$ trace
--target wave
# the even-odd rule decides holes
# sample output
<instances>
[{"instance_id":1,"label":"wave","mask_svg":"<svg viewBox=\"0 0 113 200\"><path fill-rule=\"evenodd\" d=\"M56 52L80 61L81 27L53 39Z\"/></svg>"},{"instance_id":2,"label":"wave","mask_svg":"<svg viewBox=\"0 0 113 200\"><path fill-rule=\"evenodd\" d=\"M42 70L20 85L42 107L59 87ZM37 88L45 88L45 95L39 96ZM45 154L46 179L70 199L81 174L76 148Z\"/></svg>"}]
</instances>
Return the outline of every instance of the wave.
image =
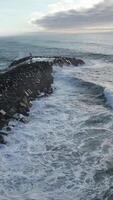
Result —
<instances>
[{"instance_id":1,"label":"wave","mask_svg":"<svg viewBox=\"0 0 113 200\"><path fill-rule=\"evenodd\" d=\"M77 53L76 54L76 55L82 57L83 59L83 56L86 60L88 58L100 60L111 62L113 62L113 55L111 54L96 53L92 52L79 52Z\"/></svg>"},{"instance_id":2,"label":"wave","mask_svg":"<svg viewBox=\"0 0 113 200\"><path fill-rule=\"evenodd\" d=\"M83 88L83 89L85 88L84 92L85 92L87 96L87 93L91 95L91 98L95 98L96 100L96 98L101 99L101 103L102 101L105 105L106 106L111 106L109 107L113 108L113 90L112 88L108 88L104 86L94 83L89 81L89 82L82 79L76 78Z\"/></svg>"},{"instance_id":3,"label":"wave","mask_svg":"<svg viewBox=\"0 0 113 200\"><path fill-rule=\"evenodd\" d=\"M108 105L111 105L109 106L113 108L113 89L105 88L104 90L104 94L107 100Z\"/></svg>"}]
</instances>

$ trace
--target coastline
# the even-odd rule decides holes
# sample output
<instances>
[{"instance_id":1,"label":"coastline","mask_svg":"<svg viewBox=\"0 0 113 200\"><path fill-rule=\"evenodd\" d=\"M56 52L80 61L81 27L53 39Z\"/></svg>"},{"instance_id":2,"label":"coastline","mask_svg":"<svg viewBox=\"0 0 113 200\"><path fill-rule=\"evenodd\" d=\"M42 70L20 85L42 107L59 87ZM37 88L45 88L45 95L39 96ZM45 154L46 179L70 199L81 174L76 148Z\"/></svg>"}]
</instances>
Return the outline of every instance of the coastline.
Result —
<instances>
[{"instance_id":1,"label":"coastline","mask_svg":"<svg viewBox=\"0 0 113 200\"><path fill-rule=\"evenodd\" d=\"M36 57L32 58L32 62L31 63L28 56L27 59L25 58L15 61L9 66L8 70L3 73L0 74L0 131L5 126L7 126L7 130L11 129L12 128L8 127L8 123L12 117L12 119L14 119L18 120L22 122L25 122L24 117L29 115L30 108L34 99L41 97L42 92L44 97L45 96L52 93L53 75L52 76L53 69L53 65L58 65L62 67L63 67L64 64L68 65L72 65L76 66L84 64L84 61L83 61L79 59L63 57L47 58ZM1 131L0 133L0 141L1 143L5 143L3 136L3 135L8 134Z\"/></svg>"}]
</instances>

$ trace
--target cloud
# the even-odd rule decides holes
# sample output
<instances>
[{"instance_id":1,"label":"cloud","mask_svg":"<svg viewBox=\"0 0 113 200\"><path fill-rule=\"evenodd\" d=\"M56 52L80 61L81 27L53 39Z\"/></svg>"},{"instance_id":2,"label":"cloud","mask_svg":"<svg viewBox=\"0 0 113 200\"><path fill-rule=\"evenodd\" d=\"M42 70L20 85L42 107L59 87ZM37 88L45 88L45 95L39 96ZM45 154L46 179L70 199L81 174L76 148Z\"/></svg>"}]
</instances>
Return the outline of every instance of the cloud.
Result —
<instances>
[{"instance_id":1,"label":"cloud","mask_svg":"<svg viewBox=\"0 0 113 200\"><path fill-rule=\"evenodd\" d=\"M65 11L73 9L78 10L82 8L90 8L94 5L102 1L103 0L93 0L95 1L89 0L60 0L55 3L51 3L53 4L48 5L49 11L50 13L54 13L62 11Z\"/></svg>"},{"instance_id":2,"label":"cloud","mask_svg":"<svg viewBox=\"0 0 113 200\"><path fill-rule=\"evenodd\" d=\"M51 13L41 17L41 18L34 19L32 22L34 24L38 26L36 27L41 27L47 30L48 31L68 31L72 32L74 31L86 29L87 30L96 29L97 26L97 29L112 29L113 27L113 0L105 0L97 4L91 8L83 9L79 10L73 9L65 10L53 13Z\"/></svg>"}]
</instances>

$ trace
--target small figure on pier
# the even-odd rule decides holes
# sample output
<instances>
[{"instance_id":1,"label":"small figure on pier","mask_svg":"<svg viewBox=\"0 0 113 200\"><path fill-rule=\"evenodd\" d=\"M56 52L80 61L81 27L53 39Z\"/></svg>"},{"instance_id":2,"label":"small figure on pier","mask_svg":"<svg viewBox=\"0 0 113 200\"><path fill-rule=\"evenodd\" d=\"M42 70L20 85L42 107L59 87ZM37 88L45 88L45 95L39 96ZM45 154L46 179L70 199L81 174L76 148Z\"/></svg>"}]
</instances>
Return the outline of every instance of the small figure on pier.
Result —
<instances>
[{"instance_id":1,"label":"small figure on pier","mask_svg":"<svg viewBox=\"0 0 113 200\"><path fill-rule=\"evenodd\" d=\"M33 57L31 51L29 54L30 64L32 64L32 59Z\"/></svg>"}]
</instances>

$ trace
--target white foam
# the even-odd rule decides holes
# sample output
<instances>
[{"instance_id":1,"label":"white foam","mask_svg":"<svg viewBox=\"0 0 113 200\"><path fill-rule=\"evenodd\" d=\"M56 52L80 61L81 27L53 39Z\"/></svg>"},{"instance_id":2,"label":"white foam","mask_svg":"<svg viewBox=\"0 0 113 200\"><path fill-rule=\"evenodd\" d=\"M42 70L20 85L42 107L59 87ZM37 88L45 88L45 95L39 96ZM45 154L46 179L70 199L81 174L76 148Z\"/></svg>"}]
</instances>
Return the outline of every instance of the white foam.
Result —
<instances>
[{"instance_id":1,"label":"white foam","mask_svg":"<svg viewBox=\"0 0 113 200\"><path fill-rule=\"evenodd\" d=\"M83 199L93 199L100 191L100 195L109 188L109 175L101 178L97 184L94 179L94 175L102 171L109 157L109 161L112 165L112 152L113 137L112 130L106 130L106 123L100 124L96 124L95 129L89 125L86 124L87 120L96 115L102 116L100 112L104 113L107 110L103 107L94 106L84 103L81 99L84 95L80 89L80 87L76 87L76 82L74 74L76 68L64 66L64 68L58 68L57 65L54 69L54 85L56 89L53 94L46 98L35 100L31 109L30 116L28 117L29 123L22 124L22 123L15 121L10 121L10 126L12 126L12 133L7 138L8 143L5 147L1 146L0 153L1 151L0 157L1 161L0 164L0 173L1 177L0 184L0 199L12 200L29 199L37 200L37 195L40 200L44 199L53 199L53 198L70 200L74 199L78 200ZM108 152L104 155L103 151L107 148ZM101 172L98 177L101 177ZM88 194L90 190L92 193ZM109 141L111 142L109 146ZM107 112L108 115L109 110Z\"/></svg>"},{"instance_id":2,"label":"white foam","mask_svg":"<svg viewBox=\"0 0 113 200\"><path fill-rule=\"evenodd\" d=\"M36 57L32 58L32 62L41 62L39 61L51 62L55 59L53 58L43 58L41 57L35 58Z\"/></svg>"},{"instance_id":3,"label":"white foam","mask_svg":"<svg viewBox=\"0 0 113 200\"><path fill-rule=\"evenodd\" d=\"M104 94L107 100L107 102L113 109L113 89L105 88L104 90Z\"/></svg>"}]
</instances>

